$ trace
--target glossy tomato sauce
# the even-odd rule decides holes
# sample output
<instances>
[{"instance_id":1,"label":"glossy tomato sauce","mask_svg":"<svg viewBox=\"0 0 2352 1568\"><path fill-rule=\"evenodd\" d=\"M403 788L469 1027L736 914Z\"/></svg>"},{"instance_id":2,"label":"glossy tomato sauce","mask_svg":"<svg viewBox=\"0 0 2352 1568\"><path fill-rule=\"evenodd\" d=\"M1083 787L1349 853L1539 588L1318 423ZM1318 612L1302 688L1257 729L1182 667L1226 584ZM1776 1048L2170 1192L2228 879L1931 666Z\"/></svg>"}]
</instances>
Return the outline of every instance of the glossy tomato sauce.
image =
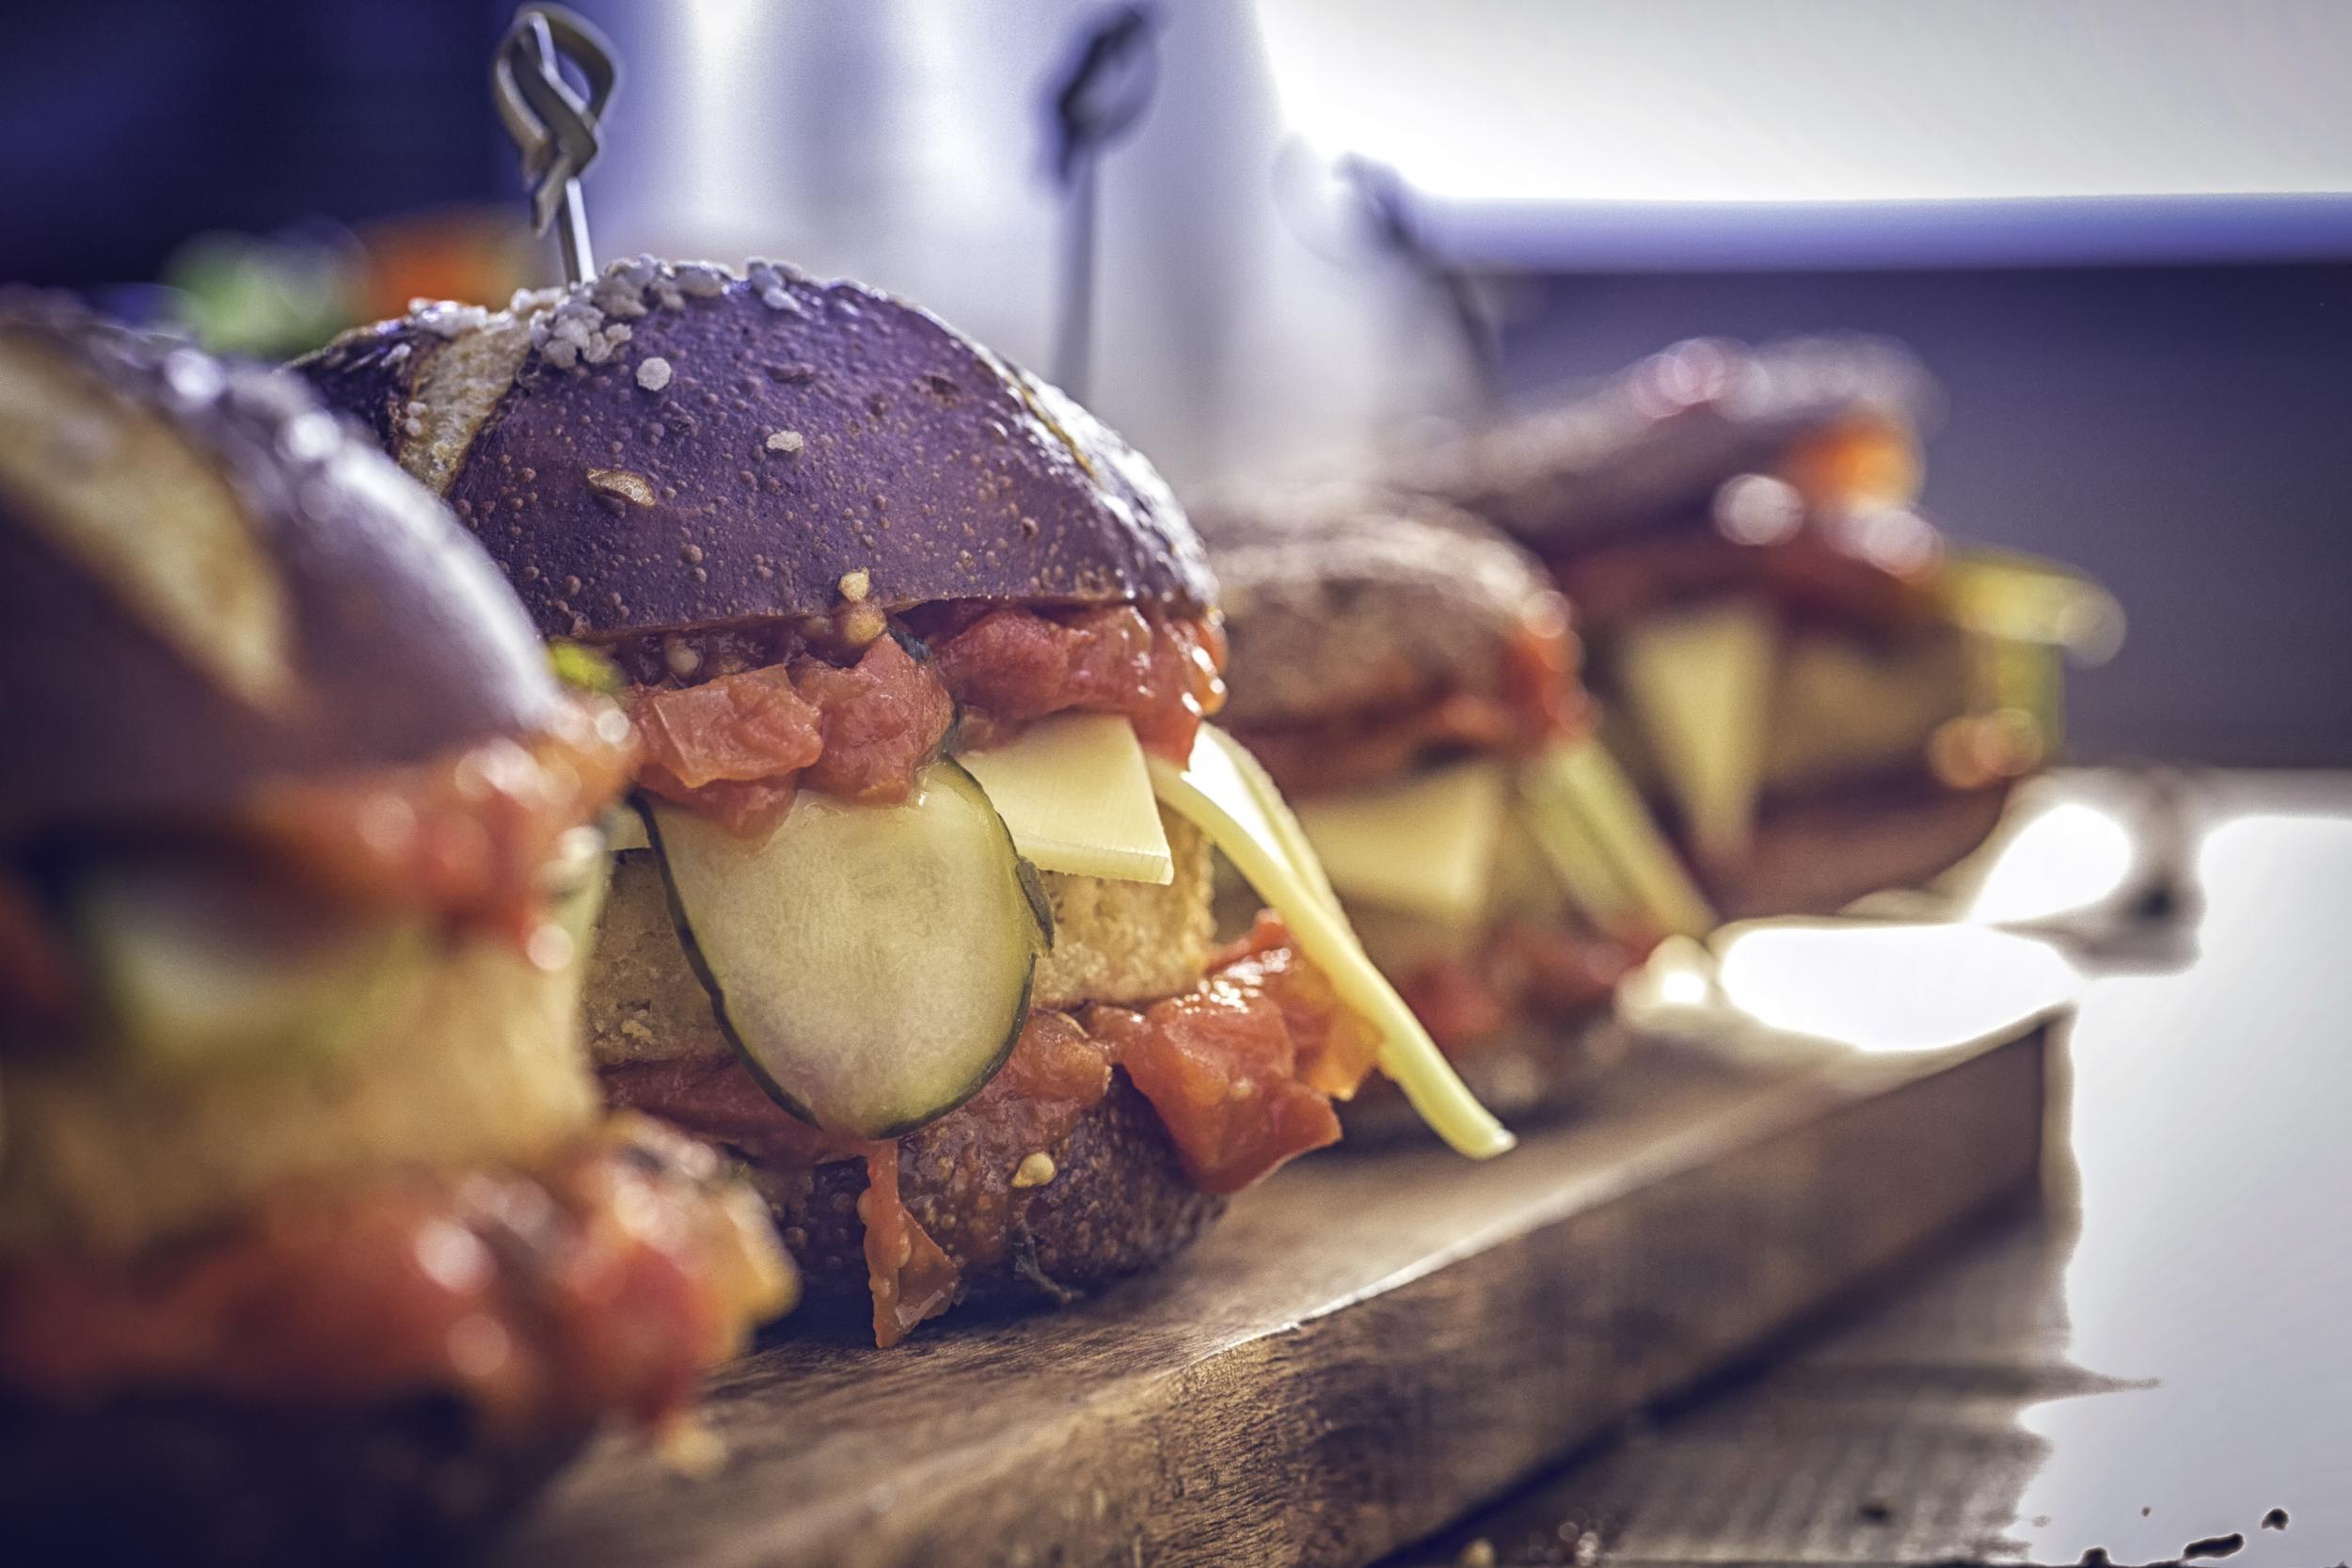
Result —
<instances>
[{"instance_id":1,"label":"glossy tomato sauce","mask_svg":"<svg viewBox=\"0 0 2352 1568\"><path fill-rule=\"evenodd\" d=\"M1393 779L1420 766L1457 755L1528 756L1557 741L1589 730L1593 716L1578 677L1581 645L1563 616L1546 615L1524 622L1504 645L1501 679L1494 692L1453 691L1395 710L1344 715L1320 724L1236 726L1236 733L1286 794L1307 797Z\"/></svg>"},{"instance_id":2,"label":"glossy tomato sauce","mask_svg":"<svg viewBox=\"0 0 2352 1568\"><path fill-rule=\"evenodd\" d=\"M295 873L337 895L369 906L436 909L462 919L488 922L526 944L545 915L545 876L562 835L592 818L621 792L637 759L636 741L619 711L601 698L575 698L548 731L519 739L495 738L416 765L350 775L282 781L261 791L244 826Z\"/></svg>"},{"instance_id":3,"label":"glossy tomato sauce","mask_svg":"<svg viewBox=\"0 0 2352 1568\"><path fill-rule=\"evenodd\" d=\"M786 1306L789 1276L762 1227L722 1195L708 1151L638 1122L619 1137L589 1140L542 1171L406 1172L343 1188L281 1192L234 1229L128 1260L44 1254L0 1263L0 1386L53 1403L94 1402L122 1392L188 1391L304 1407L368 1404L449 1391L466 1399L490 1433L521 1441L621 1412L650 1426L682 1409L698 1370L739 1349L753 1318Z\"/></svg>"},{"instance_id":4,"label":"glossy tomato sauce","mask_svg":"<svg viewBox=\"0 0 2352 1568\"><path fill-rule=\"evenodd\" d=\"M1186 756L1200 721L1222 704L1223 641L1213 619L1159 616L1126 605L1052 610L969 604L922 606L904 618L906 638L876 634L856 650L786 625L629 640L610 649L632 682L630 708L647 745L640 784L664 799L707 812L735 831L752 835L774 825L801 787L860 801L898 801L956 724L959 746L972 750L1010 738L1034 721L1063 711L1114 712L1130 718L1143 745L1175 759Z\"/></svg>"},{"instance_id":5,"label":"glossy tomato sauce","mask_svg":"<svg viewBox=\"0 0 2352 1568\"><path fill-rule=\"evenodd\" d=\"M1034 1009L1004 1067L974 1099L918 1132L924 1170L948 1172L959 1184L955 1234L932 1238L904 1202L899 1145L834 1137L796 1118L771 1100L734 1060L612 1064L602 1069L608 1095L734 1147L771 1174L851 1160L865 1164L868 1182L858 1206L877 1344L887 1346L958 1299L961 1271L1002 1261L1023 1200L1014 1177L1030 1155L1055 1152L1123 1069L1161 1120L1187 1175L1206 1192L1237 1192L1298 1154L1334 1141L1341 1132L1329 1101L1351 1093L1369 1068L1377 1042L1338 1002L1327 980L1296 953L1278 919L1266 915L1248 938L1224 953L1196 990L1140 1010L1095 1005L1075 1015Z\"/></svg>"},{"instance_id":6,"label":"glossy tomato sauce","mask_svg":"<svg viewBox=\"0 0 2352 1568\"><path fill-rule=\"evenodd\" d=\"M1617 983L1643 958L1647 950L1565 925L1522 921L1499 926L1470 956L1430 960L1397 978L1398 991L1449 1059L1464 1060L1522 1023L1571 1024L1612 1004Z\"/></svg>"}]
</instances>

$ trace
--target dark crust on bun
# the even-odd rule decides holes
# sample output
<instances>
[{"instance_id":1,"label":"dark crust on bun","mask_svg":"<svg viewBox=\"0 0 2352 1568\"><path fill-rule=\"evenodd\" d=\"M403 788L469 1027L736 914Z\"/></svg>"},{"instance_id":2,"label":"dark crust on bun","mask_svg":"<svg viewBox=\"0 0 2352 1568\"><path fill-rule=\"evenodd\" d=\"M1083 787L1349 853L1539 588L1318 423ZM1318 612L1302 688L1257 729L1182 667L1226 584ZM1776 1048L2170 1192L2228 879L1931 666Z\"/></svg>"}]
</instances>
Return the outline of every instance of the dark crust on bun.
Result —
<instances>
[{"instance_id":1,"label":"dark crust on bun","mask_svg":"<svg viewBox=\"0 0 2352 1568\"><path fill-rule=\"evenodd\" d=\"M1045 1185L1013 1192L1006 1244L995 1247L993 1215L982 1219L983 1206L1004 1189L1005 1174L959 1158L953 1116L909 1135L898 1146L901 1198L919 1224L962 1269L962 1302L981 1306L1032 1307L1057 1304L1167 1260L1189 1243L1225 1209L1225 1198L1202 1192L1187 1180L1157 1113L1119 1070L1109 1091L1050 1153L1057 1173ZM856 1203L867 1181L862 1162L818 1165L812 1180L755 1180L767 1193L815 1307L863 1310L867 1276Z\"/></svg>"},{"instance_id":2,"label":"dark crust on bun","mask_svg":"<svg viewBox=\"0 0 2352 1568\"><path fill-rule=\"evenodd\" d=\"M1222 606L1229 646L1227 722L1245 727L1324 723L1367 714L1387 716L1398 702L1457 693L1502 695L1510 640L1533 622L1565 615L1565 606L1534 559L1468 513L1425 499L1352 487L1322 487L1219 498L1195 508L1224 596Z\"/></svg>"},{"instance_id":3,"label":"dark crust on bun","mask_svg":"<svg viewBox=\"0 0 2352 1568\"><path fill-rule=\"evenodd\" d=\"M0 706L0 840L64 823L205 816L240 803L259 780L415 762L496 735L519 734L551 722L562 700L536 639L489 562L431 498L340 426L293 375L213 360L185 345L120 329L47 295L0 295L0 355L17 354L28 378L65 381L52 367L72 366L102 401L99 418L60 412L54 428L17 429L16 439L55 457L65 483L126 442L183 443L201 467L224 480L286 607L285 690L260 704L165 633L119 584L66 545L33 498L0 490L0 660L13 674ZM160 535L176 527L166 492L153 515L125 521Z\"/></svg>"},{"instance_id":4,"label":"dark crust on bun","mask_svg":"<svg viewBox=\"0 0 2352 1568\"><path fill-rule=\"evenodd\" d=\"M1639 1049L1643 1037L1606 1013L1579 1022L1549 1024L1530 1021L1454 1061L1457 1072L1481 1102L1517 1130L1553 1123L1575 1113L1587 1102L1598 1080ZM1367 1080L1354 1100L1338 1107L1345 1134L1338 1148L1362 1149L1434 1140L1435 1135L1390 1080L1376 1076Z\"/></svg>"},{"instance_id":5,"label":"dark crust on bun","mask_svg":"<svg viewBox=\"0 0 2352 1568\"><path fill-rule=\"evenodd\" d=\"M1736 867L1704 877L1708 891L1726 920L1772 915L1833 913L1871 892L1921 886L1953 867L1990 838L2006 806L2010 789L2006 784L1956 791L1921 780L1862 787L1819 798L1767 804L1749 855Z\"/></svg>"},{"instance_id":6,"label":"dark crust on bun","mask_svg":"<svg viewBox=\"0 0 2352 1568\"><path fill-rule=\"evenodd\" d=\"M1191 613L1216 597L1197 537L1152 466L1074 403L915 308L851 282L821 283L755 261L746 281L694 263L674 269L644 259L614 264L596 284L517 302L533 345L494 367L507 383L471 391L487 414L475 429L441 429L434 365L454 365L466 334L512 330L515 316L467 324L447 311L350 333L299 366L336 404L365 421L413 474L447 470L446 495L516 583L543 632L588 639L828 612L841 602L843 577L864 571L872 601L887 612L937 600L990 598L1045 603L1138 601Z\"/></svg>"},{"instance_id":7,"label":"dark crust on bun","mask_svg":"<svg viewBox=\"0 0 2352 1568\"><path fill-rule=\"evenodd\" d=\"M1933 384L1908 350L1868 338L1818 338L1752 348L1723 340L1691 340L1640 361L1592 392L1439 440L1407 459L1395 476L1401 484L1465 506L1548 554L1590 541L1653 528L1704 524L1714 491L1731 477L1769 465L1798 437L1871 412L1914 426L1933 410Z\"/></svg>"},{"instance_id":8,"label":"dark crust on bun","mask_svg":"<svg viewBox=\"0 0 2352 1568\"><path fill-rule=\"evenodd\" d=\"M471 1560L586 1440L584 1429L511 1447L485 1444L454 1398L355 1409L293 1411L185 1395L161 1394L63 1411L0 1399L0 1540L20 1562L154 1562L179 1565L451 1562Z\"/></svg>"}]
</instances>

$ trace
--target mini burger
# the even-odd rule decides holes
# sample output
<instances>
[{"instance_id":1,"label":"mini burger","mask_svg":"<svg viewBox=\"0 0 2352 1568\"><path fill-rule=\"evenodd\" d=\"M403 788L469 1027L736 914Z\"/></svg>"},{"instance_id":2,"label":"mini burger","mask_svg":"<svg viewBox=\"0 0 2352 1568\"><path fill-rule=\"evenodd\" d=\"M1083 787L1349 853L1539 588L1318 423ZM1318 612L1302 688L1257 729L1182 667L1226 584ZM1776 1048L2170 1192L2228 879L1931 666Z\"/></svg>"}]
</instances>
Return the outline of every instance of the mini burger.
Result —
<instances>
[{"instance_id":1,"label":"mini burger","mask_svg":"<svg viewBox=\"0 0 2352 1568\"><path fill-rule=\"evenodd\" d=\"M629 776L630 728L611 703L568 696L489 562L424 492L342 430L296 380L104 325L55 298L0 295L0 641L8 670L0 750L0 1557L9 1560L421 1560L473 1540L609 1417L674 1423L697 1375L791 1297L792 1277L755 1199L721 1180L715 1157L637 1117L603 1117L574 1029L581 955L603 877L596 817Z\"/></svg>"},{"instance_id":2,"label":"mini burger","mask_svg":"<svg viewBox=\"0 0 2352 1568\"><path fill-rule=\"evenodd\" d=\"M1865 341L1822 339L1756 351L1711 340L1686 342L1642 362L1589 396L1509 420L1420 453L1404 481L1492 520L1540 554L1577 608L1616 744L1676 828L1710 890L1730 914L1829 911L1874 889L1919 883L1952 865L1990 833L2014 780L2047 760L2058 745L2058 649L2110 642L2118 622L2111 600L2078 577L2033 562L1956 554L1914 507L1921 471L1917 430L1933 399L1927 374L1900 350Z\"/></svg>"},{"instance_id":3,"label":"mini burger","mask_svg":"<svg viewBox=\"0 0 2352 1568\"><path fill-rule=\"evenodd\" d=\"M1426 499L1343 486L1237 495L1195 509L1224 594L1231 695L1223 719L1283 789L1365 946L1485 1102L1507 1115L1557 1111L1631 1043L1610 1011L1616 980L1669 931L1702 932L1712 921L1673 850L1596 738L1566 604L1534 560L1473 517ZM1395 1126L1394 1098L1367 1093L1347 1113L1352 1135Z\"/></svg>"},{"instance_id":4,"label":"mini burger","mask_svg":"<svg viewBox=\"0 0 2352 1568\"><path fill-rule=\"evenodd\" d=\"M918 309L871 291L755 261L746 275L642 259L495 314L438 306L344 337L304 368L472 526L551 639L607 664L647 744L634 779L644 834L619 853L588 990L588 1032L609 1095L720 1141L753 1173L816 1288L856 1291L882 1345L960 1299L1057 1300L1161 1260L1191 1240L1232 1193L1340 1133L1333 1107L1376 1061L1455 1145L1482 1156L1508 1146L1359 950L1289 814L1251 759L1203 720L1221 703L1223 644L1200 542L1152 467L1081 408ZM1222 950L1212 941L1212 846L1279 911Z\"/></svg>"}]
</instances>

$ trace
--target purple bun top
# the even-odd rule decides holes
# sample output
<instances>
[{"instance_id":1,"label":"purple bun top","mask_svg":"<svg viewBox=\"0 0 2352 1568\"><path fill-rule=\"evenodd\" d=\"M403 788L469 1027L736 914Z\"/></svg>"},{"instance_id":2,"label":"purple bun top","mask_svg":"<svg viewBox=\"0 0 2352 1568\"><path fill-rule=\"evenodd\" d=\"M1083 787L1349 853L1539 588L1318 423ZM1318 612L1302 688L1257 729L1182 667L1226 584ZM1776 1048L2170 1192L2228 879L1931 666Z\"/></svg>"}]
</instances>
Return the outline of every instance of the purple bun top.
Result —
<instances>
[{"instance_id":1,"label":"purple bun top","mask_svg":"<svg viewBox=\"0 0 2352 1568\"><path fill-rule=\"evenodd\" d=\"M864 572L869 599L886 610L969 597L1067 605L1126 600L1192 612L1216 595L1200 545L1159 474L1116 435L1067 398L918 309L853 283L821 283L761 261L740 278L714 265L617 261L596 282L518 298L502 313L436 305L345 336L298 366L336 405L362 420L405 467L443 493L514 582L544 633L589 639L828 612L841 601L843 578Z\"/></svg>"},{"instance_id":2,"label":"purple bun top","mask_svg":"<svg viewBox=\"0 0 2352 1568\"><path fill-rule=\"evenodd\" d=\"M0 711L0 840L65 824L199 818L237 807L262 781L411 763L485 737L532 731L554 720L562 699L536 638L490 562L439 504L326 411L299 378L262 367L219 361L182 342L119 327L56 295L0 294L0 635L8 674Z\"/></svg>"}]
</instances>

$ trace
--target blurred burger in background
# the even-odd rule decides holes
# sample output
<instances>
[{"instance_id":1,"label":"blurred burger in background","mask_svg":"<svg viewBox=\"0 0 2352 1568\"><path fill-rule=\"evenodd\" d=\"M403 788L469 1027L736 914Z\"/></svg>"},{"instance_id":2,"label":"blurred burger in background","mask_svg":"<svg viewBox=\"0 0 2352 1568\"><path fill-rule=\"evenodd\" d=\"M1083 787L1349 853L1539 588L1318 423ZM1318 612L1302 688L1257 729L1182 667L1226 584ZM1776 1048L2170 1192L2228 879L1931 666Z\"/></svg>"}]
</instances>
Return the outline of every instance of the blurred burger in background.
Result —
<instances>
[{"instance_id":1,"label":"blurred burger in background","mask_svg":"<svg viewBox=\"0 0 2352 1568\"><path fill-rule=\"evenodd\" d=\"M582 958L605 876L598 820L635 758L629 725L611 704L567 693L491 565L425 493L345 434L297 380L110 326L48 296L0 297L0 651L9 673L0 760L0 1539L41 1560L414 1560L474 1540L610 1416L671 1428L698 1373L792 1297L792 1275L756 1203L721 1180L711 1154L644 1120L603 1121L575 1033Z\"/></svg>"},{"instance_id":2,"label":"blurred burger in background","mask_svg":"<svg viewBox=\"0 0 2352 1568\"><path fill-rule=\"evenodd\" d=\"M1637 796L1596 738L1597 715L1580 682L1580 648L1567 605L1534 559L1475 517L1438 501L1354 485L1240 490L1194 507L1222 587L1229 646L1227 721L1282 787L1364 944L1485 1101L1507 1115L1557 1109L1630 1044L1610 1010L1616 981L1668 932L1703 932L1712 918ZM1350 1130L1382 1131L1398 1120L1394 1098L1371 1093L1349 1107Z\"/></svg>"},{"instance_id":3,"label":"blurred burger in background","mask_svg":"<svg viewBox=\"0 0 2352 1568\"><path fill-rule=\"evenodd\" d=\"M1755 350L1721 341L1692 340L1639 363L1589 395L1519 414L1422 448L1402 467L1405 483L1485 516L1538 553L1576 606L1616 746L1674 829L1727 915L1830 911L1870 890L1921 883L1961 860L1991 832L2014 781L2051 760L2060 744L2059 651L2109 647L2121 621L2109 598L2074 575L2035 562L1958 553L1917 510L1922 427L1935 406L1931 380L1905 351L1872 340L1823 338Z\"/></svg>"}]
</instances>

